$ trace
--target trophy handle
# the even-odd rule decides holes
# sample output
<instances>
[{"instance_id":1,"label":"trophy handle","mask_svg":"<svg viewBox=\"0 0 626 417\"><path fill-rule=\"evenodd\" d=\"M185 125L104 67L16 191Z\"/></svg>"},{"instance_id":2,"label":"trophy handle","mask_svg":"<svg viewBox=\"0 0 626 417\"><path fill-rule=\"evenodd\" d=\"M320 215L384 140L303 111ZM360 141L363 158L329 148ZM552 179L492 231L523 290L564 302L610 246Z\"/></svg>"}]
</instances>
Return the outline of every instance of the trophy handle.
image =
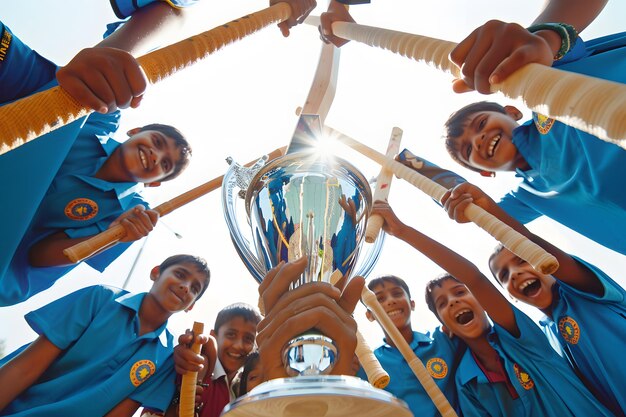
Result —
<instances>
[{"instance_id":1,"label":"trophy handle","mask_svg":"<svg viewBox=\"0 0 626 417\"><path fill-rule=\"evenodd\" d=\"M266 273L266 271L252 249L250 241L241 233L241 228L238 219L236 208L236 202L237 196L235 192L235 187L237 187L236 172L236 164L232 163L224 176L222 187L222 203L223 211L228 229L235 247L240 257L249 271L256 280L261 283ZM248 230L251 228L246 226Z\"/></svg>"}]
</instances>

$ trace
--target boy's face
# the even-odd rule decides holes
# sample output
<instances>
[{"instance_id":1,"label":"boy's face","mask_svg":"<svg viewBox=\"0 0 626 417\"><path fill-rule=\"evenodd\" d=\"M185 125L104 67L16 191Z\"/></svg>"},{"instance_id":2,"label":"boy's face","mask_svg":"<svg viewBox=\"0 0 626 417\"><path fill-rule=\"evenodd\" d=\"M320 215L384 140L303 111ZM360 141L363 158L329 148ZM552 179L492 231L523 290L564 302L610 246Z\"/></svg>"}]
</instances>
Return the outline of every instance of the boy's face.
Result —
<instances>
[{"instance_id":1,"label":"boy's face","mask_svg":"<svg viewBox=\"0 0 626 417\"><path fill-rule=\"evenodd\" d=\"M482 111L470 115L466 126L461 136L455 139L457 154L458 158L466 164L475 168L489 172L500 171L513 171L517 168L525 168L527 164L512 142L512 130L519 125L513 115L492 111Z\"/></svg>"},{"instance_id":2,"label":"boy's face","mask_svg":"<svg viewBox=\"0 0 626 417\"><path fill-rule=\"evenodd\" d=\"M448 330L463 340L476 339L483 337L489 332L491 327L486 314L484 310L473 295L465 285L449 278L442 282L441 287L435 286L431 293L437 313L441 321Z\"/></svg>"},{"instance_id":3,"label":"boy's face","mask_svg":"<svg viewBox=\"0 0 626 417\"><path fill-rule=\"evenodd\" d=\"M376 285L372 290L376 296L378 301L382 306L384 310L392 321L396 328L401 329L411 326L411 314L414 309L415 305L414 301L410 300L408 295L402 287L392 282L387 281L383 281L380 285ZM370 320L374 319L369 309L366 314Z\"/></svg>"},{"instance_id":4,"label":"boy's face","mask_svg":"<svg viewBox=\"0 0 626 417\"><path fill-rule=\"evenodd\" d=\"M151 130L141 131L134 129L129 132L130 138L120 145L120 154L121 168L124 170L130 181L132 181L150 184L158 182L174 172L175 166L180 163L181 157L180 153L175 141L171 138L158 131Z\"/></svg>"},{"instance_id":5,"label":"boy's face","mask_svg":"<svg viewBox=\"0 0 626 417\"><path fill-rule=\"evenodd\" d=\"M178 263L170 266L161 272L157 266L151 271L151 278L154 282L150 292L164 309L173 313L191 308L196 299L203 289L206 284L206 275L200 272L193 264L187 263Z\"/></svg>"},{"instance_id":6,"label":"boy's face","mask_svg":"<svg viewBox=\"0 0 626 417\"><path fill-rule=\"evenodd\" d=\"M212 329L211 334L217 339L218 353L219 360L227 373L235 372L244 365L245 360L248 355L254 348L257 329L257 324L251 321L247 321L243 317L237 316L221 325L216 334Z\"/></svg>"},{"instance_id":7,"label":"boy's face","mask_svg":"<svg viewBox=\"0 0 626 417\"><path fill-rule=\"evenodd\" d=\"M536 271L531 265L508 250L503 248L498 254L494 256L490 262L490 267L496 278L512 297L541 309L546 309L551 305L553 300L552 289L555 280L552 276L542 274Z\"/></svg>"}]
</instances>

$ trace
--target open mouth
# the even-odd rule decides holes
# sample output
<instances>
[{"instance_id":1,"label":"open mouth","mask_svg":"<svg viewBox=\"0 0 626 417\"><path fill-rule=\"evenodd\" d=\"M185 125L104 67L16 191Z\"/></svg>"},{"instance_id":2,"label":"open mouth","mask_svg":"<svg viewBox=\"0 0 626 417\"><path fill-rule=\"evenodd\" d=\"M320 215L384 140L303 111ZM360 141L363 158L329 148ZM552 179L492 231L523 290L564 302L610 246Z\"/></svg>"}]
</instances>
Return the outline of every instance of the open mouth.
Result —
<instances>
[{"instance_id":1,"label":"open mouth","mask_svg":"<svg viewBox=\"0 0 626 417\"><path fill-rule=\"evenodd\" d=\"M497 146L501 138L501 134L498 134L492 138L489 144L487 151L488 156L491 157L494 155L496 146Z\"/></svg>"},{"instance_id":2,"label":"open mouth","mask_svg":"<svg viewBox=\"0 0 626 417\"><path fill-rule=\"evenodd\" d=\"M147 170L148 168L148 156L146 152L143 149L139 149L138 152L140 161L143 168Z\"/></svg>"},{"instance_id":3,"label":"open mouth","mask_svg":"<svg viewBox=\"0 0 626 417\"><path fill-rule=\"evenodd\" d=\"M535 296L539 291L541 287L541 282L537 279L531 279L522 283L518 288L518 290L524 294L525 296L530 297Z\"/></svg>"},{"instance_id":4,"label":"open mouth","mask_svg":"<svg viewBox=\"0 0 626 417\"><path fill-rule=\"evenodd\" d=\"M464 325L468 323L473 320L474 316L474 313L469 309L465 309L460 311L455 315L455 319L459 324Z\"/></svg>"}]
</instances>

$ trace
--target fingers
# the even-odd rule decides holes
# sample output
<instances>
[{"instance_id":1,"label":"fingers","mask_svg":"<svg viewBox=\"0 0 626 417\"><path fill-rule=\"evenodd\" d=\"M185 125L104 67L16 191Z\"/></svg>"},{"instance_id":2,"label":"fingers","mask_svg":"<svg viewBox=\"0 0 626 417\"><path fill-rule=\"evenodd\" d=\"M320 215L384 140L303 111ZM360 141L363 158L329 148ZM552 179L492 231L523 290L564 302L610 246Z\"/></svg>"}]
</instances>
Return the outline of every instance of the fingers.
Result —
<instances>
[{"instance_id":1,"label":"fingers","mask_svg":"<svg viewBox=\"0 0 626 417\"><path fill-rule=\"evenodd\" d=\"M259 287L260 296L265 307L265 312L267 316L270 313L281 296L288 291L291 284L299 278L306 268L307 262L307 257L303 257L298 260L280 265L275 274L271 277L271 282L262 289Z\"/></svg>"},{"instance_id":2,"label":"fingers","mask_svg":"<svg viewBox=\"0 0 626 417\"><path fill-rule=\"evenodd\" d=\"M286 2L291 7L291 14L288 19L278 24L279 29L284 37L288 37L290 33L290 28L302 23L310 13L316 6L317 4L315 0L270 0L270 6L281 1Z\"/></svg>"},{"instance_id":3,"label":"fingers","mask_svg":"<svg viewBox=\"0 0 626 417\"><path fill-rule=\"evenodd\" d=\"M341 295L339 302L340 307L349 314L353 313L355 308L361 297L361 293L363 288L365 284L365 278L358 276L351 279L346 286Z\"/></svg>"},{"instance_id":4,"label":"fingers","mask_svg":"<svg viewBox=\"0 0 626 417\"><path fill-rule=\"evenodd\" d=\"M191 350L190 346L194 338L192 333L188 331L188 332L180 336L179 337L179 344L174 349L174 353L173 357L176 371L179 374L183 375L189 372L197 372L204 368L205 359L202 355L196 354ZM203 335L197 335L195 339L202 343L206 343L207 337Z\"/></svg>"},{"instance_id":5,"label":"fingers","mask_svg":"<svg viewBox=\"0 0 626 417\"><path fill-rule=\"evenodd\" d=\"M154 228L159 218L159 213L154 210L146 210L144 206L138 205L133 208L131 213L126 216L126 212L115 221L126 229L126 235L120 241L125 242L129 242L137 240L148 235Z\"/></svg>"},{"instance_id":6,"label":"fingers","mask_svg":"<svg viewBox=\"0 0 626 417\"><path fill-rule=\"evenodd\" d=\"M102 113L111 112L119 108L135 107L139 104L147 86L147 78L135 59L132 55L125 51L113 48L97 47L82 50L64 67L57 72L57 77L60 86L64 89L81 105Z\"/></svg>"}]
</instances>

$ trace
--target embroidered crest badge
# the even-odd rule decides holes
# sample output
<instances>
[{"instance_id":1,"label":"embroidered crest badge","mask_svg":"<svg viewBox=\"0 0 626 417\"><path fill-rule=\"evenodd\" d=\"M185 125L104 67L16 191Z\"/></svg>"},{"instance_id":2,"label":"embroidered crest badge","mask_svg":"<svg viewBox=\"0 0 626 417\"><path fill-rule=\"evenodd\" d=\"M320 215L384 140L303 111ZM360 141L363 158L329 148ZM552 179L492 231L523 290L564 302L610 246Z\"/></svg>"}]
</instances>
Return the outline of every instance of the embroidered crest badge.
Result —
<instances>
[{"instance_id":1,"label":"embroidered crest badge","mask_svg":"<svg viewBox=\"0 0 626 417\"><path fill-rule=\"evenodd\" d=\"M577 344L579 340L580 336L580 329L576 321L572 318L568 316L560 318L558 325L559 331L561 335L568 343L573 344Z\"/></svg>"},{"instance_id":2,"label":"embroidered crest badge","mask_svg":"<svg viewBox=\"0 0 626 417\"><path fill-rule=\"evenodd\" d=\"M436 358L432 358L427 362L426 367L428 371L433 378L441 379L445 377L448 372L448 368L446 363L443 359L435 357Z\"/></svg>"},{"instance_id":3,"label":"embroidered crest badge","mask_svg":"<svg viewBox=\"0 0 626 417\"><path fill-rule=\"evenodd\" d=\"M78 198L73 200L67 204L64 210L65 215L69 218L73 220L80 220L82 221L91 219L97 215L98 211L98 207L97 203L90 199L84 198Z\"/></svg>"},{"instance_id":4,"label":"embroidered crest badge","mask_svg":"<svg viewBox=\"0 0 626 417\"><path fill-rule=\"evenodd\" d=\"M536 127L538 131L542 134L547 134L553 126L555 119L550 118L541 114L533 113L533 120Z\"/></svg>"},{"instance_id":5,"label":"embroidered crest badge","mask_svg":"<svg viewBox=\"0 0 626 417\"><path fill-rule=\"evenodd\" d=\"M523 370L516 362L514 365L514 371L518 380L522 386L525 390L529 390L533 388L534 386L534 382L528 373Z\"/></svg>"},{"instance_id":6,"label":"embroidered crest badge","mask_svg":"<svg viewBox=\"0 0 626 417\"><path fill-rule=\"evenodd\" d=\"M137 387L147 380L149 377L155 373L156 368L153 362L149 360L141 360L134 363L130 371L130 379L132 384Z\"/></svg>"}]
</instances>

